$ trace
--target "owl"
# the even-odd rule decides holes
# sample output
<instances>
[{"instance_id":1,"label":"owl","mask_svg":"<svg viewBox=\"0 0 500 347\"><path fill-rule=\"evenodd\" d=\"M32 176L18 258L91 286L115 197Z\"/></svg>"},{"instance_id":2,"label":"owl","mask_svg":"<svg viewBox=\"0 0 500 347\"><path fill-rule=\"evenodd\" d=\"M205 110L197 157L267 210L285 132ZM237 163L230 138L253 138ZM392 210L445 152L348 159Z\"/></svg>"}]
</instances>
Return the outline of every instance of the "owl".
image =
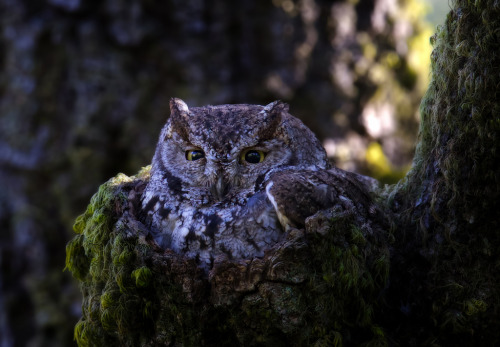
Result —
<instances>
[{"instance_id":1,"label":"owl","mask_svg":"<svg viewBox=\"0 0 500 347\"><path fill-rule=\"evenodd\" d=\"M353 174L331 167L325 152L318 139L302 122L288 113L288 106L278 100L265 106L255 105L223 105L188 108L185 102L175 98L170 101L171 115L161 132L152 162L150 179L142 195L142 210L143 220L158 245L195 259L202 268L208 270L214 265L214 259L250 259L263 256L265 251L281 240L289 229L303 227L306 218L321 210L340 204L349 209L354 203L350 196L358 194L361 200L367 198L363 184Z\"/></svg>"}]
</instances>

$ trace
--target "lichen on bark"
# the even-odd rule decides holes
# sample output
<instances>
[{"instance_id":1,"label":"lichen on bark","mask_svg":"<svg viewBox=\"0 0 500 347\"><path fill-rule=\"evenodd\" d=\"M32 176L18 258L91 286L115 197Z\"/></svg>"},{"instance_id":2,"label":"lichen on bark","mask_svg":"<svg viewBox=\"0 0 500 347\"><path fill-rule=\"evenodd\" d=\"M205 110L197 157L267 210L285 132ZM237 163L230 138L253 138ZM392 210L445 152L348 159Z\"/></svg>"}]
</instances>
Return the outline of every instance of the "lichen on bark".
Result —
<instances>
[{"instance_id":1,"label":"lichen on bark","mask_svg":"<svg viewBox=\"0 0 500 347\"><path fill-rule=\"evenodd\" d=\"M149 177L149 170L145 169L135 177L117 176L100 187L86 211L75 223L76 236L67 246L67 267L80 282L84 299L82 307L83 315L75 329L75 338L80 346L109 344L132 345L290 345L322 345L369 342L385 344L385 337L374 316L379 296L386 285L389 268L389 255L383 222L368 222L353 211L336 209L322 211L306 220L306 228L290 230L285 239L268 250L263 258L217 261L208 274L191 259L170 250L163 250L156 245L145 227L136 216L142 191Z\"/></svg>"}]
</instances>

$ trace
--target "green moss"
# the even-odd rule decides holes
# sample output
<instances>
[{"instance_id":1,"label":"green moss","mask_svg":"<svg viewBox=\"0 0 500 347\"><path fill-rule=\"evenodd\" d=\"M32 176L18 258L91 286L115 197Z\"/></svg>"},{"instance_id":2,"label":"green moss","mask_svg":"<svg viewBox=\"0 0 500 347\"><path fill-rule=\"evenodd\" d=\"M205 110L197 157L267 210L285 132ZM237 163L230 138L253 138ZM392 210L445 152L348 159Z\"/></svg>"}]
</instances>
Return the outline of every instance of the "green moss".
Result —
<instances>
[{"instance_id":1,"label":"green moss","mask_svg":"<svg viewBox=\"0 0 500 347\"><path fill-rule=\"evenodd\" d=\"M77 235L67 244L66 249L66 265L65 270L70 270L74 277L81 281L85 278L88 272L90 261L85 252L83 245L83 235Z\"/></svg>"},{"instance_id":2,"label":"green moss","mask_svg":"<svg viewBox=\"0 0 500 347\"><path fill-rule=\"evenodd\" d=\"M139 287L145 287L149 285L151 280L152 274L151 270L149 268L145 267L140 267L142 268L137 269L132 272L131 276L135 281L136 286Z\"/></svg>"},{"instance_id":3,"label":"green moss","mask_svg":"<svg viewBox=\"0 0 500 347\"><path fill-rule=\"evenodd\" d=\"M68 243L67 250L66 268L72 272L75 277L81 281L84 294L83 317L75 328L75 339L80 346L102 345L104 340L116 345L120 339L116 332L126 333L143 326L145 332L149 331L147 324L155 312L153 305L148 293L138 291L149 284L151 270L137 262L135 249L137 245L138 235L128 235L115 229L115 225L119 217L116 213L126 208L128 201L128 191L135 181L124 175L119 175L101 186L92 199L85 213L76 220L74 230L78 235ZM138 175L147 175L147 169Z\"/></svg>"},{"instance_id":4,"label":"green moss","mask_svg":"<svg viewBox=\"0 0 500 347\"><path fill-rule=\"evenodd\" d=\"M102 345L111 340L106 337L104 332L101 327L92 323L81 320L76 324L74 332L75 332L74 337L76 341L79 346L95 346Z\"/></svg>"},{"instance_id":5,"label":"green moss","mask_svg":"<svg viewBox=\"0 0 500 347\"><path fill-rule=\"evenodd\" d=\"M384 240L371 237L355 220L354 216L348 215L339 215L330 220L331 228L325 239L321 238L318 243L314 243L313 253L319 255L315 260L321 270L321 281L314 281L314 286L310 290L316 295L322 296L321 301L329 313L325 318L326 326L335 327L334 331L330 331L328 338L317 336L334 345L342 345L342 340L349 344L369 341L372 345L387 344L383 331L374 321L374 313L376 309L376 298L385 286L389 272L389 254ZM358 337L363 336L360 340L352 340L352 333L349 327L356 327L356 333ZM323 307L318 311L324 311Z\"/></svg>"},{"instance_id":6,"label":"green moss","mask_svg":"<svg viewBox=\"0 0 500 347\"><path fill-rule=\"evenodd\" d=\"M478 299L469 299L464 302L464 310L466 315L469 316L477 315L478 314L486 311L487 307L487 303L485 301Z\"/></svg>"}]
</instances>

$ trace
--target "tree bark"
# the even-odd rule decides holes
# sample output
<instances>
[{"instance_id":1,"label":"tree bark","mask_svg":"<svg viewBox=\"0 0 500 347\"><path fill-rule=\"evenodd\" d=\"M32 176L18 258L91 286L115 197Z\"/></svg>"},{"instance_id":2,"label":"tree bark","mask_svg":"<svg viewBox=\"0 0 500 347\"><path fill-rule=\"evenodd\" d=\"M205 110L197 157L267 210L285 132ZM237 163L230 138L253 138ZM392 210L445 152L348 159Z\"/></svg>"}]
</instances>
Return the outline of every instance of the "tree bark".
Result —
<instances>
[{"instance_id":1,"label":"tree bark","mask_svg":"<svg viewBox=\"0 0 500 347\"><path fill-rule=\"evenodd\" d=\"M379 214L370 217L368 226L350 209L329 209L307 219L305 228L292 230L284 241L271 248L264 258L238 262L222 259L207 276L191 260L174 253L158 249L148 237L147 229L135 218L138 197L148 178L147 168L135 177L118 176L102 186L75 225L76 237L67 246L67 266L81 282L84 296L83 315L74 332L79 345L109 344L142 345L335 345L383 344L404 345L495 345L500 343L500 264L498 223L500 172L498 163L500 124L500 7L497 0L475 1L457 0L445 23L433 37L432 80L421 107L420 137L412 169L403 180L376 192Z\"/></svg>"}]
</instances>

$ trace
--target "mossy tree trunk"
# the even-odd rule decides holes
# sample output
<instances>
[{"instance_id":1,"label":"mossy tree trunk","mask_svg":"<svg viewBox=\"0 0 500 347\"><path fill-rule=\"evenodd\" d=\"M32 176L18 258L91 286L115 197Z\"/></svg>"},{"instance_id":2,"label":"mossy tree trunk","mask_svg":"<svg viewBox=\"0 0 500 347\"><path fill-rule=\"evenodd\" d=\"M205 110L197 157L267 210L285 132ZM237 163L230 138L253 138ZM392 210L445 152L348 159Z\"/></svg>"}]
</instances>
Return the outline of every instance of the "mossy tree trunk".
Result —
<instances>
[{"instance_id":1,"label":"mossy tree trunk","mask_svg":"<svg viewBox=\"0 0 500 347\"><path fill-rule=\"evenodd\" d=\"M500 150L500 6L498 1L475 1L457 0L445 23L433 38L432 80L422 104L420 138L412 170L401 182L376 192L379 208L386 213L367 222L350 211L327 210L308 219L304 230L294 230L261 259L238 262L222 261L206 276L191 260L174 253L160 251L149 238L147 231L135 218L137 199L148 178L147 169L133 178L119 176L103 185L75 226L77 235L67 248L67 266L82 283L84 296L83 315L75 330L78 344L88 345L118 342L124 345L228 345L238 343L246 345L347 345L360 343L414 345L495 345L500 343L500 240L498 224L500 172L498 154Z\"/></svg>"},{"instance_id":2,"label":"mossy tree trunk","mask_svg":"<svg viewBox=\"0 0 500 347\"><path fill-rule=\"evenodd\" d=\"M395 213L394 252L391 263L391 285L387 297L394 313L387 329L394 329L403 321L398 335L410 341L448 345L494 345L500 342L500 233L499 225L500 189L500 3L496 1L459 1L448 15L446 22L431 39L434 46L432 57L432 80L421 105L421 127L413 167L404 180L382 194Z\"/></svg>"}]
</instances>

